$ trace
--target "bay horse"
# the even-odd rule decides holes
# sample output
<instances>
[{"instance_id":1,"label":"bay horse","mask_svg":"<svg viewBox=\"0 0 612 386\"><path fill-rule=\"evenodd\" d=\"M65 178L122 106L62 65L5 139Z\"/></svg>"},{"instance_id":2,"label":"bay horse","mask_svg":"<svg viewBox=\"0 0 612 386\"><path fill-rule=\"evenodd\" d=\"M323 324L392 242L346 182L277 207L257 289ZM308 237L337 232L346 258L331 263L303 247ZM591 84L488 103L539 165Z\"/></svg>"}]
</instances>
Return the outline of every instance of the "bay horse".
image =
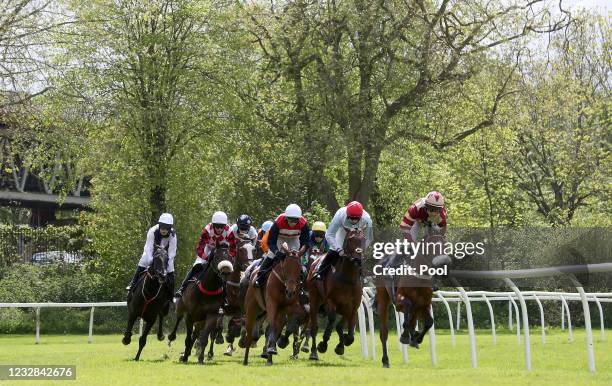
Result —
<instances>
[{"instance_id":1,"label":"bay horse","mask_svg":"<svg viewBox=\"0 0 612 386\"><path fill-rule=\"evenodd\" d=\"M130 345L133 326L138 316L146 323L139 339L139 348L134 360L138 361L145 344L146 346L147 337L157 318L159 318L157 337L160 341L164 339L162 328L163 324L163 317L168 313L169 305L169 298L171 290L166 285L168 254L165 248L156 245L153 255L153 262L141 276L133 290L128 293L127 303L128 309L128 321L122 342L125 345Z\"/></svg>"},{"instance_id":2,"label":"bay horse","mask_svg":"<svg viewBox=\"0 0 612 386\"><path fill-rule=\"evenodd\" d=\"M205 351L209 337L214 338L213 334L216 330L218 320L220 316L219 310L223 304L224 286L227 277L233 270L227 246L217 246L211 253L210 261L200 273L196 276L196 280L188 285L183 295L176 303L176 311L177 319L173 330L168 338L170 342L176 340L176 332L181 321L185 318L186 331L185 350L179 358L180 362L187 362L195 340L193 335L195 323L202 323L199 339L199 346L198 363L203 364Z\"/></svg>"},{"instance_id":3,"label":"bay horse","mask_svg":"<svg viewBox=\"0 0 612 386\"><path fill-rule=\"evenodd\" d=\"M330 338L337 314L341 314L342 320L336 324L336 330L339 336L340 340L335 349L336 354L343 355L345 346L350 346L354 341L354 333L357 317L357 312L362 300L361 268L365 242L365 236L363 230L354 228L347 231L343 244L344 255L340 257L330 269L322 281L315 280L314 275L322 258L317 259L311 266L308 276L307 283L310 305L310 335L312 340L309 360L318 360L317 350L323 354L327 349L327 343ZM328 321L323 339L317 347L316 342L316 337L318 330L318 316L321 305L324 305L325 311L328 317ZM342 333L344 324L347 328L347 334Z\"/></svg>"},{"instance_id":4,"label":"bay horse","mask_svg":"<svg viewBox=\"0 0 612 386\"><path fill-rule=\"evenodd\" d=\"M253 270L249 279L249 285L246 292L244 304L246 312L246 328L245 351L243 364L248 366L249 351L252 345L256 319L265 312L269 327L267 334L266 350L267 354L267 365L273 365L272 357L277 353L276 345L278 337L281 333L288 316L291 317L300 314L302 309L299 303L299 295L301 268L300 256L297 251L289 250L287 243L283 243L281 250L286 254L284 258L273 267L264 288L256 288L254 284L258 269Z\"/></svg>"},{"instance_id":5,"label":"bay horse","mask_svg":"<svg viewBox=\"0 0 612 386\"><path fill-rule=\"evenodd\" d=\"M308 293L304 287L300 295L300 304L304 307L305 313L301 319L288 321L288 325L284 332L278 341L278 345L280 348L284 348L288 345L291 335L293 335L293 354L290 359L297 359L300 351L307 353L310 351L309 346L310 333L309 326L310 319L309 318L310 307ZM314 261L326 254L315 247L311 249L305 267L306 277ZM292 323L297 323L297 326L288 326Z\"/></svg>"},{"instance_id":6,"label":"bay horse","mask_svg":"<svg viewBox=\"0 0 612 386\"><path fill-rule=\"evenodd\" d=\"M226 297L228 306L224 311L224 315L230 317L226 338L228 345L224 355L231 356L235 350L233 343L236 337L240 336L241 330L243 323L243 312L242 299L240 295L240 284L241 276L253 261L254 253L256 247L248 240L241 240L237 242L237 252L234 263L234 271L229 275L226 283L227 297ZM223 333L220 328L219 334Z\"/></svg>"},{"instance_id":7,"label":"bay horse","mask_svg":"<svg viewBox=\"0 0 612 386\"><path fill-rule=\"evenodd\" d=\"M425 244L429 244L425 254L417 254L414 259L404 256L404 262L416 270L415 275L401 275L397 281L397 289L388 282L383 285L377 285L376 292L377 309L381 322L380 335L383 351L382 361L383 367L388 368L389 364L386 344L388 336L388 309L392 301L397 311L402 311L404 315L403 331L400 337L400 342L418 348L426 334L433 324L433 318L430 313L433 293L431 276L418 274L420 265L426 265L430 267L450 263L450 258L443 254L442 250L445 239L443 235L435 234L426 235ZM421 331L415 331L416 323L420 319L423 327ZM438 248L441 253L434 253Z\"/></svg>"}]
</instances>

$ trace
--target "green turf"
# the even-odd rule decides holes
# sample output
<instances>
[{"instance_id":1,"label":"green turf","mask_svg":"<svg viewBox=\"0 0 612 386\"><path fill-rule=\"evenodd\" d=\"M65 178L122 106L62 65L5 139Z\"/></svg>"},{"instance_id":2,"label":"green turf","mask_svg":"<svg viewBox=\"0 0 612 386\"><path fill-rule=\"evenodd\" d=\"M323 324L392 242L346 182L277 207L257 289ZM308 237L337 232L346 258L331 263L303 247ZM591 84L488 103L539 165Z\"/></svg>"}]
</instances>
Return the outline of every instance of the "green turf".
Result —
<instances>
[{"instance_id":1,"label":"green turf","mask_svg":"<svg viewBox=\"0 0 612 386\"><path fill-rule=\"evenodd\" d=\"M477 384L488 385L509 384L560 385L593 384L612 385L612 331L607 332L608 341L599 342L599 331L595 334L596 374L588 372L584 330L574 330L574 343L568 343L567 333L557 330L548 331L546 345L541 344L539 330L532 331L533 372L525 371L523 346L518 346L515 333L499 333L494 347L489 331L483 330L477 332L478 369L471 369L469 341L465 333L458 335L456 347L452 347L449 332L437 330L438 364L434 367L430 363L429 342L426 338L420 350L409 349L410 363L404 366L396 340L389 341L391 369L382 369L380 361L380 344L377 337L377 360L364 360L361 356L358 339L341 358L334 354L335 336L326 354L321 354L318 362L309 361L304 353L298 361L289 360L289 350L280 350L273 367L265 367L264 360L252 354L250 365L246 368L241 364L243 351L239 350L231 358L221 355L224 347L218 347L214 360L202 366L197 364L197 357L191 356L189 365L179 364L177 360L184 336L169 349L166 342L159 342L151 336L139 363L132 360L137 348L137 336L129 346L123 346L118 335L94 336L94 344L87 344L87 337L74 335L60 336L42 335L40 345L34 344L34 335L0 335L0 364L69 364L77 366L77 381L64 381L72 384L105 385L125 384L244 385L380 385ZM43 384L38 381L18 381L14 384ZM251 352L260 353L259 346ZM44 381L48 384L61 381Z\"/></svg>"}]
</instances>

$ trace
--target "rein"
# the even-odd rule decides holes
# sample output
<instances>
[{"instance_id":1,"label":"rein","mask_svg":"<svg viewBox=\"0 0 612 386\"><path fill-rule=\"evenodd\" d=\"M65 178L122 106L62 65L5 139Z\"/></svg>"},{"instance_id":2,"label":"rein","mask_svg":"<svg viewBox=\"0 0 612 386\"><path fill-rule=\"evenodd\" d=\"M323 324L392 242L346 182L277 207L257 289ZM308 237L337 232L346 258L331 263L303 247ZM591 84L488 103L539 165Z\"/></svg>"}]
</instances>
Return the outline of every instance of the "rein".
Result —
<instances>
[{"instance_id":1,"label":"rein","mask_svg":"<svg viewBox=\"0 0 612 386\"><path fill-rule=\"evenodd\" d=\"M151 302L157 298L160 292L162 287L165 284L159 284L157 291L157 293L152 298L148 299L147 298L144 291L146 284L146 282L147 278L151 278L151 276L149 272L148 271L144 279L144 281L142 287L142 294L144 302L144 305L141 314L141 318L142 318L148 307Z\"/></svg>"}]
</instances>

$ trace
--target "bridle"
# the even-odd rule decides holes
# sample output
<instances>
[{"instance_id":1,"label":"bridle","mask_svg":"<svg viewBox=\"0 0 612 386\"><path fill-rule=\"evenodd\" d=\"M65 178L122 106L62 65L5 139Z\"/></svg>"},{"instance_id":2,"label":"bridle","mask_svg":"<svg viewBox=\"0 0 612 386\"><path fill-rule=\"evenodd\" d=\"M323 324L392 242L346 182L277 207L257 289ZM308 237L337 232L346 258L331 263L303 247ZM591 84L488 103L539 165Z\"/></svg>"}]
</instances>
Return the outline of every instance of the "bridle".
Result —
<instances>
[{"instance_id":1,"label":"bridle","mask_svg":"<svg viewBox=\"0 0 612 386\"><path fill-rule=\"evenodd\" d=\"M286 260L291 258L300 260L299 259L297 252L291 251L282 259L279 265L281 270L281 275L274 269L272 271L276 278L288 289L288 285L296 283L300 280L298 275L298 279L287 279L286 277L287 275L285 269L285 264Z\"/></svg>"}]
</instances>

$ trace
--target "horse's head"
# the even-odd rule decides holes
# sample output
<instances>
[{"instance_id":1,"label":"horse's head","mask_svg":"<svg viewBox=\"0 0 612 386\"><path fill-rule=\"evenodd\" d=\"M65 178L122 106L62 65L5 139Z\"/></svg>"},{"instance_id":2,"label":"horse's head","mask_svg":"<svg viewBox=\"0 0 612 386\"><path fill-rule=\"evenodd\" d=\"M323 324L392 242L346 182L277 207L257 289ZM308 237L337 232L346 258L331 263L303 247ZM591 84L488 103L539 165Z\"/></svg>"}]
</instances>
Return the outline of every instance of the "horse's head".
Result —
<instances>
[{"instance_id":1,"label":"horse's head","mask_svg":"<svg viewBox=\"0 0 612 386\"><path fill-rule=\"evenodd\" d=\"M165 248L159 246L155 246L154 253L153 252L152 276L158 279L159 283L165 282L167 272L168 254Z\"/></svg>"},{"instance_id":2,"label":"horse's head","mask_svg":"<svg viewBox=\"0 0 612 386\"><path fill-rule=\"evenodd\" d=\"M248 240L242 240L237 243L237 255L234 262L235 267L239 271L245 271L253 260L256 247Z\"/></svg>"},{"instance_id":3,"label":"horse's head","mask_svg":"<svg viewBox=\"0 0 612 386\"><path fill-rule=\"evenodd\" d=\"M350 261L356 265L360 265L362 261L365 247L365 235L362 229L353 228L347 232L344 242L343 246L344 254L348 257Z\"/></svg>"},{"instance_id":4,"label":"horse's head","mask_svg":"<svg viewBox=\"0 0 612 386\"><path fill-rule=\"evenodd\" d=\"M222 280L224 283L227 279L227 277L233 270L233 265L230 259L229 250L227 246L219 246L214 249L212 261L210 263L212 269Z\"/></svg>"},{"instance_id":5,"label":"horse's head","mask_svg":"<svg viewBox=\"0 0 612 386\"><path fill-rule=\"evenodd\" d=\"M300 257L297 250L289 250L287 243L283 243L281 250L285 253L285 257L279 265L281 271L279 278L285 286L285 292L287 299L292 299L298 291L300 282L301 272L301 266Z\"/></svg>"},{"instance_id":6,"label":"horse's head","mask_svg":"<svg viewBox=\"0 0 612 386\"><path fill-rule=\"evenodd\" d=\"M431 260L432 266L437 267L444 266L450 264L452 261L451 257L444 253L444 244L446 243L446 239L444 235L437 233L430 233L426 235L424 240L426 244L426 254L430 256Z\"/></svg>"}]
</instances>

